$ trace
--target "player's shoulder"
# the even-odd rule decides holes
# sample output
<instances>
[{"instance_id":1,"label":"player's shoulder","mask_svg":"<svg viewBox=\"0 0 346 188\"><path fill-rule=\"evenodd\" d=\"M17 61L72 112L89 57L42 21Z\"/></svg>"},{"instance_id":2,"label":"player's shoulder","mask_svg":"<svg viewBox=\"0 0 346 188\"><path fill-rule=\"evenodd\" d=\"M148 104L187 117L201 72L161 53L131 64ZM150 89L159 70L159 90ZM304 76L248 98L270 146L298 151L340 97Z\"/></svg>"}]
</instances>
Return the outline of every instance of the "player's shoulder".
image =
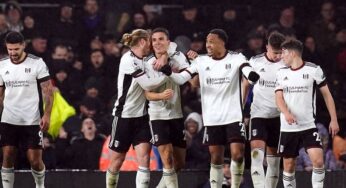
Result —
<instances>
[{"instance_id":1,"label":"player's shoulder","mask_svg":"<svg viewBox=\"0 0 346 188\"><path fill-rule=\"evenodd\" d=\"M284 67L279 68L278 73L290 71L290 67L286 66L282 66Z\"/></svg>"},{"instance_id":2,"label":"player's shoulder","mask_svg":"<svg viewBox=\"0 0 346 188\"><path fill-rule=\"evenodd\" d=\"M37 60L41 59L41 58L32 54L28 53L27 56L27 58L35 60Z\"/></svg>"},{"instance_id":3,"label":"player's shoulder","mask_svg":"<svg viewBox=\"0 0 346 188\"><path fill-rule=\"evenodd\" d=\"M10 59L8 55L6 56L1 58L0 61L6 61Z\"/></svg>"},{"instance_id":4,"label":"player's shoulder","mask_svg":"<svg viewBox=\"0 0 346 188\"><path fill-rule=\"evenodd\" d=\"M265 53L262 53L251 57L250 60L258 61L259 60L263 60L261 59L265 58Z\"/></svg>"},{"instance_id":5,"label":"player's shoulder","mask_svg":"<svg viewBox=\"0 0 346 188\"><path fill-rule=\"evenodd\" d=\"M148 61L152 59L156 59L155 55L153 54L155 53L152 53L150 54L143 59L144 61Z\"/></svg>"},{"instance_id":6,"label":"player's shoulder","mask_svg":"<svg viewBox=\"0 0 346 188\"><path fill-rule=\"evenodd\" d=\"M311 62L305 62L305 66L311 68L318 68L318 65L315 64Z\"/></svg>"}]
</instances>

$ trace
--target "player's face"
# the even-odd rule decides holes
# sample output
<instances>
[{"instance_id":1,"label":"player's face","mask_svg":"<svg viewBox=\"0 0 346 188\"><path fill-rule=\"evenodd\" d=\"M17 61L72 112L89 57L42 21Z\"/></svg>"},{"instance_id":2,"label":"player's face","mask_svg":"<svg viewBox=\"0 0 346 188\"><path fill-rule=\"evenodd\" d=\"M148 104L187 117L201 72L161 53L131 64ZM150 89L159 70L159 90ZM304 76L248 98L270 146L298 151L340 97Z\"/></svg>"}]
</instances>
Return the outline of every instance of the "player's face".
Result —
<instances>
[{"instance_id":1,"label":"player's face","mask_svg":"<svg viewBox=\"0 0 346 188\"><path fill-rule=\"evenodd\" d=\"M152 44L153 49L156 54L162 54L167 52L169 45L170 42L166 34L162 32L157 32L153 33L151 38Z\"/></svg>"},{"instance_id":2,"label":"player's face","mask_svg":"<svg viewBox=\"0 0 346 188\"><path fill-rule=\"evenodd\" d=\"M208 34L206 42L206 47L208 55L213 57L214 56L217 54L218 54L225 48L224 46L224 42L217 36L219 35L213 34Z\"/></svg>"},{"instance_id":3,"label":"player's face","mask_svg":"<svg viewBox=\"0 0 346 188\"><path fill-rule=\"evenodd\" d=\"M9 57L10 57L11 61L15 63L19 62L24 54L25 43L19 43L11 44L7 43L6 45Z\"/></svg>"},{"instance_id":4,"label":"player's face","mask_svg":"<svg viewBox=\"0 0 346 188\"><path fill-rule=\"evenodd\" d=\"M282 49L282 54L281 56L284 63L288 66L290 66L292 62L293 57L292 53L294 52L291 51L286 49Z\"/></svg>"},{"instance_id":5,"label":"player's face","mask_svg":"<svg viewBox=\"0 0 346 188\"><path fill-rule=\"evenodd\" d=\"M277 62L281 60L282 53L282 49L274 49L271 45L267 45L267 55L269 59L275 62Z\"/></svg>"}]
</instances>

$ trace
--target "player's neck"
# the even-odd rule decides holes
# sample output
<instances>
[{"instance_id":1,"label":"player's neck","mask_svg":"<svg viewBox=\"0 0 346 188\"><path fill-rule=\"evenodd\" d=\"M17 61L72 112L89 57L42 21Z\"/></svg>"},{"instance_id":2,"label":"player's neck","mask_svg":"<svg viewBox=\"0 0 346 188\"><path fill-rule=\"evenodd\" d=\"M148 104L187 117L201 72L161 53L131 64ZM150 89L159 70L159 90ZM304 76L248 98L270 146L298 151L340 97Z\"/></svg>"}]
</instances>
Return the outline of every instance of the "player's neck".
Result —
<instances>
[{"instance_id":1,"label":"player's neck","mask_svg":"<svg viewBox=\"0 0 346 188\"><path fill-rule=\"evenodd\" d=\"M297 57L294 59L293 60L291 66L290 66L292 70L296 70L300 68L304 65L304 61L301 59L303 58Z\"/></svg>"},{"instance_id":2,"label":"player's neck","mask_svg":"<svg viewBox=\"0 0 346 188\"><path fill-rule=\"evenodd\" d=\"M144 55L143 54L142 50L140 48L134 47L132 48L131 49L132 52L137 58L142 59Z\"/></svg>"},{"instance_id":3,"label":"player's neck","mask_svg":"<svg viewBox=\"0 0 346 188\"><path fill-rule=\"evenodd\" d=\"M227 54L227 50L225 49L223 49L213 55L212 58L216 60L220 60L224 58Z\"/></svg>"}]
</instances>

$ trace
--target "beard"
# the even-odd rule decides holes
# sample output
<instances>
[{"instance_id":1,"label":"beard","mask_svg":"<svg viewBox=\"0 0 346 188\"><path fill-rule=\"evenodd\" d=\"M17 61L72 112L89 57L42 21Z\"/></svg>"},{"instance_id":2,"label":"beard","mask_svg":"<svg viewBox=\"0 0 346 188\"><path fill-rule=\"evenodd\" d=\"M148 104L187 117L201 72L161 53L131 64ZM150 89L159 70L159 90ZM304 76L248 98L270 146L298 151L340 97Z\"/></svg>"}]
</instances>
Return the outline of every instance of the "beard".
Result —
<instances>
[{"instance_id":1,"label":"beard","mask_svg":"<svg viewBox=\"0 0 346 188\"><path fill-rule=\"evenodd\" d=\"M19 53L15 55L11 55L9 56L11 61L14 62L18 62L20 60L24 53L22 52L20 53Z\"/></svg>"}]
</instances>

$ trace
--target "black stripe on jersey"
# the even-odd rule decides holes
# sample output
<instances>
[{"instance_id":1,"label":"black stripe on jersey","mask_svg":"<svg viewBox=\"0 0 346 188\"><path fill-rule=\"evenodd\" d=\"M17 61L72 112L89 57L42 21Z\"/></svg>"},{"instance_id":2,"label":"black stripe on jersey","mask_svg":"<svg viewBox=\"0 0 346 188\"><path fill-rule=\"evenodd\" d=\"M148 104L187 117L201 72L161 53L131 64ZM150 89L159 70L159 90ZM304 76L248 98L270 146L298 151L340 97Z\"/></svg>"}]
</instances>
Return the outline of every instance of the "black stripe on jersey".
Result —
<instances>
[{"instance_id":1,"label":"black stripe on jersey","mask_svg":"<svg viewBox=\"0 0 346 188\"><path fill-rule=\"evenodd\" d=\"M146 72L144 72L140 69L137 70L131 74L131 76L136 78L141 76Z\"/></svg>"},{"instance_id":2,"label":"black stripe on jersey","mask_svg":"<svg viewBox=\"0 0 346 188\"><path fill-rule=\"evenodd\" d=\"M317 65L313 63L309 62L305 62L305 65L308 66L312 67L317 68Z\"/></svg>"},{"instance_id":3,"label":"black stripe on jersey","mask_svg":"<svg viewBox=\"0 0 346 188\"><path fill-rule=\"evenodd\" d=\"M28 57L33 58L31 59L36 59L36 60L41 58L32 54L28 53Z\"/></svg>"},{"instance_id":4,"label":"black stripe on jersey","mask_svg":"<svg viewBox=\"0 0 346 188\"><path fill-rule=\"evenodd\" d=\"M132 82L132 76L127 74L124 75L123 85L123 89L120 99L119 97L119 102L117 108L116 106L116 110L115 115L119 117L121 117L122 111L123 111L123 107L126 101L127 94Z\"/></svg>"},{"instance_id":5,"label":"black stripe on jersey","mask_svg":"<svg viewBox=\"0 0 346 188\"><path fill-rule=\"evenodd\" d=\"M190 74L191 78L192 78L198 74L196 73L192 74L191 72L186 69L184 71L188 72Z\"/></svg>"},{"instance_id":6,"label":"black stripe on jersey","mask_svg":"<svg viewBox=\"0 0 346 188\"><path fill-rule=\"evenodd\" d=\"M243 63L239 68L239 69L242 73L242 69L247 66L250 66L251 67L249 63Z\"/></svg>"},{"instance_id":7,"label":"black stripe on jersey","mask_svg":"<svg viewBox=\"0 0 346 188\"><path fill-rule=\"evenodd\" d=\"M319 85L318 83L317 87L320 88L324 86L327 85L327 81L326 80L322 81Z\"/></svg>"},{"instance_id":8,"label":"black stripe on jersey","mask_svg":"<svg viewBox=\"0 0 346 188\"><path fill-rule=\"evenodd\" d=\"M242 93L242 88L241 90L242 86L242 74L239 70L239 91L240 107L242 116L241 120L242 118L242 124L244 121L244 110L243 106ZM231 103L230 105L232 105Z\"/></svg>"},{"instance_id":9,"label":"black stripe on jersey","mask_svg":"<svg viewBox=\"0 0 346 188\"><path fill-rule=\"evenodd\" d=\"M39 102L38 106L39 104L39 109L40 117L42 117L44 113L43 106L44 108L43 104L44 106L43 101L43 99L41 87L39 83L41 82L37 79L37 84L38 82L37 86L37 90L39 98Z\"/></svg>"},{"instance_id":10,"label":"black stripe on jersey","mask_svg":"<svg viewBox=\"0 0 346 188\"><path fill-rule=\"evenodd\" d=\"M317 83L315 82L313 83L312 98L312 104L313 114L313 118L316 119L315 109L315 105L313 104L315 104L316 90Z\"/></svg>"},{"instance_id":11,"label":"black stripe on jersey","mask_svg":"<svg viewBox=\"0 0 346 188\"><path fill-rule=\"evenodd\" d=\"M38 79L37 80L38 83L40 83L50 80L50 76L48 76Z\"/></svg>"},{"instance_id":12,"label":"black stripe on jersey","mask_svg":"<svg viewBox=\"0 0 346 188\"><path fill-rule=\"evenodd\" d=\"M144 58L144 61L149 61L152 57L156 57L155 56L154 54L152 54L148 55L148 56Z\"/></svg>"}]
</instances>

